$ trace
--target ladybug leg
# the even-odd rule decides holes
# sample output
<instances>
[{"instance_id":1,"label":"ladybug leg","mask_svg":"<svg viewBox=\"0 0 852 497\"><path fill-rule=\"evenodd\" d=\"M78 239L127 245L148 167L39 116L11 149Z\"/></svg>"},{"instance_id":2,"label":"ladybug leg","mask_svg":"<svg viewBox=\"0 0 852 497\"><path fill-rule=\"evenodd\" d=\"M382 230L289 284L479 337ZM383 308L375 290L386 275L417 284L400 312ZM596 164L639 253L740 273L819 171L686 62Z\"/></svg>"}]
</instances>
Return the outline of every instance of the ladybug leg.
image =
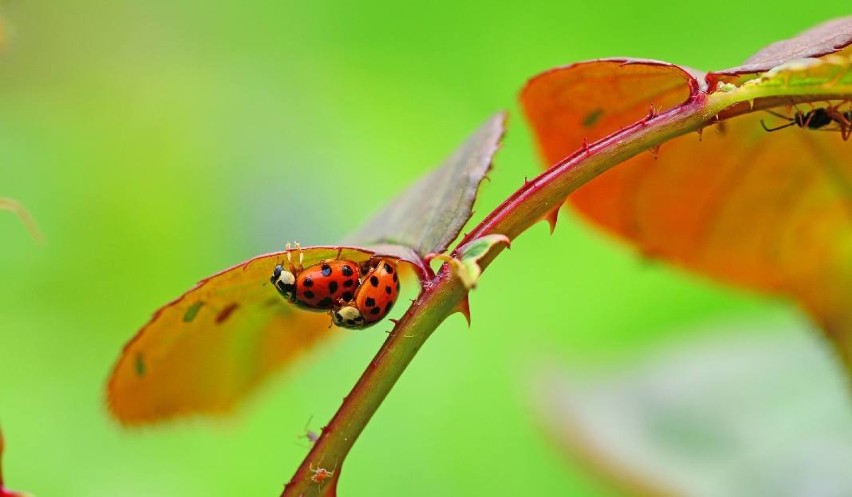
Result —
<instances>
[{"instance_id":1,"label":"ladybug leg","mask_svg":"<svg viewBox=\"0 0 852 497\"><path fill-rule=\"evenodd\" d=\"M303 251L299 242L294 242L296 250L298 251L299 255L299 269L302 270L303 268L303 262L304 256Z\"/></svg>"}]
</instances>

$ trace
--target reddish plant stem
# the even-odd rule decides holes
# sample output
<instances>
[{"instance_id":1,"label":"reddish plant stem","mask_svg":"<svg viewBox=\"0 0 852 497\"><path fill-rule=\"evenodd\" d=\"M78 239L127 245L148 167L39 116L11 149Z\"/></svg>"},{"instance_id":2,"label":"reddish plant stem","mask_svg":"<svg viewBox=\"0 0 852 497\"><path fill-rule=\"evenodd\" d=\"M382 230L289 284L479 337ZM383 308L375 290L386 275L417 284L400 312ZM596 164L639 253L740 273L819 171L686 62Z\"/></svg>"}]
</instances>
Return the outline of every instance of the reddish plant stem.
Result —
<instances>
[{"instance_id":1,"label":"reddish plant stem","mask_svg":"<svg viewBox=\"0 0 852 497\"><path fill-rule=\"evenodd\" d=\"M695 131L720 120L766 108L796 102L822 101L838 97L831 95L770 97L743 107L729 107L737 100L721 98L709 105L705 93L695 93L684 104L656 116L651 116L578 151L525 184L492 212L475 228L459 242L459 246L488 234L501 234L513 239L561 205L570 193L608 169L638 154L651 149L675 137ZM433 279L425 281L423 291L396 325L381 349L367 368L284 489L281 497L324 495L336 495L336 487L344 459L369 420L418 351L441 322L458 309L468 292L457 278L444 266ZM483 271L506 246L498 243L479 262ZM317 467L335 471L330 478L320 482L313 480Z\"/></svg>"}]
</instances>

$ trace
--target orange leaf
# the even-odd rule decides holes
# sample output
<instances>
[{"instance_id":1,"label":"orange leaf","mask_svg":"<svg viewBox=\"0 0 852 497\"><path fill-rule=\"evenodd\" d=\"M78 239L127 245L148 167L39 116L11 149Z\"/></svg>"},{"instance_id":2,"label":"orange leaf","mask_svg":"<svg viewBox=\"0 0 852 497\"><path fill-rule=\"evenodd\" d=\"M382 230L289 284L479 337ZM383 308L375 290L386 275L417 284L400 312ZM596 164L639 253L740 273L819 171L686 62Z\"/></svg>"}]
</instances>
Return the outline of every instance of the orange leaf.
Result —
<instances>
[{"instance_id":1,"label":"orange leaf","mask_svg":"<svg viewBox=\"0 0 852 497\"><path fill-rule=\"evenodd\" d=\"M608 60L578 64L544 73L528 83L521 98L547 164L553 164L588 143L644 120L644 115L660 113L688 102L699 102L727 89L723 84L741 84L761 76L746 70L767 70L788 58L827 54L826 63L802 62L800 75L779 79L779 85L792 96L800 96L795 83L817 81L842 97L798 109L788 105L773 109L783 117L751 112L723 122L699 134L681 136L665 143L660 150L634 157L579 189L570 199L574 207L591 220L628 241L649 257L661 258L728 283L794 298L824 327L848 366L852 367L852 156L843 135L852 128L840 118L819 130L793 125L775 132L765 131L761 119L771 128L790 123L783 116L795 117L816 108L833 110L838 116L851 110L848 93L852 48L852 17L817 28L759 53L748 65L708 75L656 61ZM769 82L775 73L769 71L764 79Z\"/></svg>"},{"instance_id":2,"label":"orange leaf","mask_svg":"<svg viewBox=\"0 0 852 497\"><path fill-rule=\"evenodd\" d=\"M286 258L286 251L256 257L203 280L178 299L162 307L126 346L114 369L108 385L108 404L113 415L124 424L146 423L194 413L222 414L230 411L272 373L289 363L332 333L329 314L303 311L294 307L281 298L269 280L275 265ZM324 259L340 258L362 262L373 256L372 252L356 249L343 249L340 253L333 247L303 248L305 266L314 264Z\"/></svg>"}]
</instances>

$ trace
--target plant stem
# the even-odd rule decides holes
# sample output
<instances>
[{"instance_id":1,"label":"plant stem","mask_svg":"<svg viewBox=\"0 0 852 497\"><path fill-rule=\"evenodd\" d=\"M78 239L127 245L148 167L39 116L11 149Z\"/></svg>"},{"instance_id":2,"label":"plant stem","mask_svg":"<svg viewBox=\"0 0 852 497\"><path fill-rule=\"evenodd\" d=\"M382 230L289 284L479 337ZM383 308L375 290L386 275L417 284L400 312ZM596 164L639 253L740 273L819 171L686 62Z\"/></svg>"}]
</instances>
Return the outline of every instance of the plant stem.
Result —
<instances>
[{"instance_id":1,"label":"plant stem","mask_svg":"<svg viewBox=\"0 0 852 497\"><path fill-rule=\"evenodd\" d=\"M555 209L559 208L570 193L608 169L632 157L655 147L675 137L696 131L716 121L721 112L725 118L791 102L790 96L773 100L770 94L764 102L756 102L744 109L731 107L745 99L732 93L708 95L696 92L683 104L657 116L650 116L573 154L524 185L492 212L460 242L459 246L487 234L503 234L513 239ZM399 321L382 347L360 378L284 489L281 497L324 495L336 495L336 486L345 457L373 414L416 354L442 321L457 310L467 295L467 290L445 265L433 279L425 281L423 291ZM497 244L479 262L483 271L504 248L504 244ZM325 481L316 482L313 469L322 468L335 473ZM827 100L827 95L795 97L796 102Z\"/></svg>"}]
</instances>

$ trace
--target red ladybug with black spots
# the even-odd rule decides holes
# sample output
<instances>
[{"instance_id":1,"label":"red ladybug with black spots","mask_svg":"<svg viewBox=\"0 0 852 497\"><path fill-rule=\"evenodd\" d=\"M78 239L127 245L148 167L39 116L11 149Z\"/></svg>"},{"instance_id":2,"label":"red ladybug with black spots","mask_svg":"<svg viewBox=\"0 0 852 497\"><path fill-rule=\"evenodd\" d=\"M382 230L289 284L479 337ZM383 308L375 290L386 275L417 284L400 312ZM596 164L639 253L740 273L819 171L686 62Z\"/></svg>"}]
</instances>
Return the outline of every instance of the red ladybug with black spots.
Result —
<instances>
[{"instance_id":1,"label":"red ladybug with black spots","mask_svg":"<svg viewBox=\"0 0 852 497\"><path fill-rule=\"evenodd\" d=\"M346 303L336 310L332 310L332 319L335 325L352 329L361 329L376 323L384 318L389 312L397 300L400 289L400 283L396 263L390 259L379 259L375 265L367 270L351 302Z\"/></svg>"},{"instance_id":2,"label":"red ladybug with black spots","mask_svg":"<svg viewBox=\"0 0 852 497\"><path fill-rule=\"evenodd\" d=\"M360 283L360 264L347 260L323 261L306 268L295 267L291 262L290 271L285 270L280 264L275 267L270 280L282 296L292 303L305 309L317 311L326 311L335 307L341 302L348 302L352 300Z\"/></svg>"}]
</instances>

